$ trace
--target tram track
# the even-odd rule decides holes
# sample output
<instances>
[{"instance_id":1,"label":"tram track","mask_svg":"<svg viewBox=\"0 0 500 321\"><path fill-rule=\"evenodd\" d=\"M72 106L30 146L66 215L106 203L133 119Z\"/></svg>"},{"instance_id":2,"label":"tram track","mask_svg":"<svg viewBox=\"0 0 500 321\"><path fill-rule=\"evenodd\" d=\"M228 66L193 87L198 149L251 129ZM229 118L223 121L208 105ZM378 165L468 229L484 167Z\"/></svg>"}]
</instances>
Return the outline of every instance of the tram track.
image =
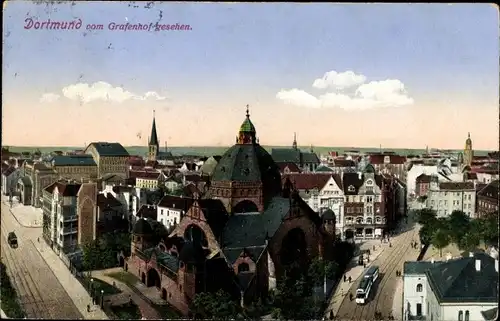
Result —
<instances>
[{"instance_id":1,"label":"tram track","mask_svg":"<svg viewBox=\"0 0 500 321\"><path fill-rule=\"evenodd\" d=\"M379 278L372 286L371 295L372 299L363 305L359 305L352 301L346 296L342 302L341 307L337 314L339 319L360 320L371 320L375 319L375 312L383 308L380 301L381 294L401 261L405 259L405 254L411 247L411 240L415 239L418 235L418 229L414 229L403 232L402 235L397 236L392 240L397 241L398 246L393 247L392 250L386 250L375 259L372 264L379 266ZM363 272L356 280L350 291L356 290L364 274ZM383 317L387 320L387 315Z\"/></svg>"}]
</instances>

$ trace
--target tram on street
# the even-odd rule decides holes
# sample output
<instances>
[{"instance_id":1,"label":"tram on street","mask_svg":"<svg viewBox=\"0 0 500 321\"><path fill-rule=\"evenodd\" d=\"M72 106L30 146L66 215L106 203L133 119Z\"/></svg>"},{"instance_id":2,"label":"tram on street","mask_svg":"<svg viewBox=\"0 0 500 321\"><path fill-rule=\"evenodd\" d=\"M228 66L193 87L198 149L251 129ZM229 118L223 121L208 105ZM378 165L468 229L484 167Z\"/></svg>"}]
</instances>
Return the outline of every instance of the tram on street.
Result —
<instances>
[{"instance_id":1,"label":"tram on street","mask_svg":"<svg viewBox=\"0 0 500 321\"><path fill-rule=\"evenodd\" d=\"M360 283L358 288L356 291L356 297L355 302L358 304L365 304L370 294L370 293L373 283L372 279L368 278L363 278Z\"/></svg>"},{"instance_id":2,"label":"tram on street","mask_svg":"<svg viewBox=\"0 0 500 321\"><path fill-rule=\"evenodd\" d=\"M17 248L18 246L17 237L14 232L9 232L8 237L8 241L9 245L13 248Z\"/></svg>"},{"instance_id":3,"label":"tram on street","mask_svg":"<svg viewBox=\"0 0 500 321\"><path fill-rule=\"evenodd\" d=\"M364 275L364 278L368 278L372 280L373 284L376 281L379 275L379 267L377 266L372 266L368 268Z\"/></svg>"}]
</instances>

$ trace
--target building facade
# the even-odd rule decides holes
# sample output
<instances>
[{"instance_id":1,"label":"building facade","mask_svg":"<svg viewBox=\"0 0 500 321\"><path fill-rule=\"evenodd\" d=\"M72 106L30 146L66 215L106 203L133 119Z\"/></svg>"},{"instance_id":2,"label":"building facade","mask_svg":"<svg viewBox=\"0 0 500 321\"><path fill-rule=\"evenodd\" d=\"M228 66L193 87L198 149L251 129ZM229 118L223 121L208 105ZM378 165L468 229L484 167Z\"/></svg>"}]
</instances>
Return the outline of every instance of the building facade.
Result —
<instances>
[{"instance_id":1,"label":"building facade","mask_svg":"<svg viewBox=\"0 0 500 321\"><path fill-rule=\"evenodd\" d=\"M431 261L405 262L404 266L403 287L403 320L456 321L495 320L498 304L498 261L484 253L472 254L468 257L454 259L438 262Z\"/></svg>"},{"instance_id":2,"label":"building facade","mask_svg":"<svg viewBox=\"0 0 500 321\"><path fill-rule=\"evenodd\" d=\"M13 166L10 166L3 170L2 171L2 185L1 187L3 196L4 195L12 195L16 192L18 180L19 180L20 172L18 169Z\"/></svg>"},{"instance_id":3,"label":"building facade","mask_svg":"<svg viewBox=\"0 0 500 321\"><path fill-rule=\"evenodd\" d=\"M60 179L65 179L81 181L84 180L96 180L98 176L98 170L97 165L93 159L92 155L86 154L76 154L74 155L56 155L47 163L48 167L52 167L57 173Z\"/></svg>"},{"instance_id":4,"label":"building facade","mask_svg":"<svg viewBox=\"0 0 500 321\"><path fill-rule=\"evenodd\" d=\"M499 208L498 203L500 197L499 190L499 180L495 180L487 185L477 192L477 216L480 217L491 213L498 212Z\"/></svg>"},{"instance_id":5,"label":"building facade","mask_svg":"<svg viewBox=\"0 0 500 321\"><path fill-rule=\"evenodd\" d=\"M415 187L416 185L415 192L415 196L419 197L423 196L427 196L427 193L430 188L431 182L437 183L439 178L435 175L431 175L421 174L416 178Z\"/></svg>"},{"instance_id":6,"label":"building facade","mask_svg":"<svg viewBox=\"0 0 500 321\"><path fill-rule=\"evenodd\" d=\"M109 174L119 175L124 178L128 177L128 164L129 154L125 148L119 143L101 142L93 142L88 145L83 153L92 155L94 161L97 165L97 175L99 179Z\"/></svg>"},{"instance_id":7,"label":"building facade","mask_svg":"<svg viewBox=\"0 0 500 321\"><path fill-rule=\"evenodd\" d=\"M169 229L176 225L180 222L182 218L192 205L195 199L170 195L165 195L157 205L157 220L168 229Z\"/></svg>"},{"instance_id":8,"label":"building facade","mask_svg":"<svg viewBox=\"0 0 500 321\"><path fill-rule=\"evenodd\" d=\"M277 164L284 163L294 163L299 167L301 172L314 172L321 162L319 158L314 152L311 147L310 152L304 152L299 149L297 145L296 135L294 133L294 140L292 144L292 148L276 148L272 149L271 154L273 159Z\"/></svg>"},{"instance_id":9,"label":"building facade","mask_svg":"<svg viewBox=\"0 0 500 321\"><path fill-rule=\"evenodd\" d=\"M438 217L447 217L454 211L461 211L471 218L476 218L476 192L474 183L470 182L442 182L440 183L432 182L428 193L428 197L426 201L427 207L436 211Z\"/></svg>"}]
</instances>

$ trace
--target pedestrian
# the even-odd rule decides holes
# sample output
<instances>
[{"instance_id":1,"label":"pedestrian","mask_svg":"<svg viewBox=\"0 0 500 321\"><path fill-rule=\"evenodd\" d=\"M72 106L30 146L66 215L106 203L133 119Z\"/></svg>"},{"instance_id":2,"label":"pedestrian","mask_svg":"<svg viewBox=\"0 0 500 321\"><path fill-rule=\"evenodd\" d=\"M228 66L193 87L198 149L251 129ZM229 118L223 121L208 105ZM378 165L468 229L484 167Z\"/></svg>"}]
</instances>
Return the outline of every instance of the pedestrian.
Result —
<instances>
[{"instance_id":1,"label":"pedestrian","mask_svg":"<svg viewBox=\"0 0 500 321\"><path fill-rule=\"evenodd\" d=\"M393 244L389 243L389 247L392 247L392 245Z\"/></svg>"},{"instance_id":2,"label":"pedestrian","mask_svg":"<svg viewBox=\"0 0 500 321\"><path fill-rule=\"evenodd\" d=\"M341 294L342 298L344 296L344 292L342 288L341 290Z\"/></svg>"},{"instance_id":3,"label":"pedestrian","mask_svg":"<svg viewBox=\"0 0 500 321\"><path fill-rule=\"evenodd\" d=\"M87 312L90 312L90 304L88 304L87 307Z\"/></svg>"},{"instance_id":4,"label":"pedestrian","mask_svg":"<svg viewBox=\"0 0 500 321\"><path fill-rule=\"evenodd\" d=\"M373 251L375 251L375 245L373 245Z\"/></svg>"},{"instance_id":5,"label":"pedestrian","mask_svg":"<svg viewBox=\"0 0 500 321\"><path fill-rule=\"evenodd\" d=\"M348 279L349 283L351 283L352 279L350 275Z\"/></svg>"},{"instance_id":6,"label":"pedestrian","mask_svg":"<svg viewBox=\"0 0 500 321\"><path fill-rule=\"evenodd\" d=\"M40 242L39 236L37 239L38 243Z\"/></svg>"},{"instance_id":7,"label":"pedestrian","mask_svg":"<svg viewBox=\"0 0 500 321\"><path fill-rule=\"evenodd\" d=\"M329 319L331 320L335 319L334 318L333 310L330 310Z\"/></svg>"},{"instance_id":8,"label":"pedestrian","mask_svg":"<svg viewBox=\"0 0 500 321\"><path fill-rule=\"evenodd\" d=\"M353 299L353 294L351 293L349 293L349 298L351 302Z\"/></svg>"},{"instance_id":9,"label":"pedestrian","mask_svg":"<svg viewBox=\"0 0 500 321\"><path fill-rule=\"evenodd\" d=\"M346 278L347 279L345 274L344 273L343 280L345 282L346 282Z\"/></svg>"}]
</instances>

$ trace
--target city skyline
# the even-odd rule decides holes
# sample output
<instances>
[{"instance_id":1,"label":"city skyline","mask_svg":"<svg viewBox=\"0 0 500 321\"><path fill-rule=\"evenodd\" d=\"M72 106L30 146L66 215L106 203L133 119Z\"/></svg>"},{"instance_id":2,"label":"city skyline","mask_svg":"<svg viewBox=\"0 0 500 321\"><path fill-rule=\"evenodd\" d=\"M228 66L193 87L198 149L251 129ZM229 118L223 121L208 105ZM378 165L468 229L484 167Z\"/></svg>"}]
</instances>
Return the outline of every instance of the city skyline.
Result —
<instances>
[{"instance_id":1,"label":"city skyline","mask_svg":"<svg viewBox=\"0 0 500 321\"><path fill-rule=\"evenodd\" d=\"M10 3L4 8L3 129L4 145L29 146L80 146L91 141L117 141L127 146L147 145L154 109L160 142L168 141L169 146L232 146L248 105L262 145L290 145L296 131L299 146L351 146L364 147L461 149L469 131L476 150L498 150L498 14L495 7L485 4L362 4L215 4L199 3L139 5L120 3L37 4L25 2ZM109 24L176 24L188 26L184 31L109 30ZM77 30L57 30L25 29L31 18L33 22L56 21L81 21L82 27ZM86 30L88 24L104 26L103 30Z\"/></svg>"}]
</instances>

